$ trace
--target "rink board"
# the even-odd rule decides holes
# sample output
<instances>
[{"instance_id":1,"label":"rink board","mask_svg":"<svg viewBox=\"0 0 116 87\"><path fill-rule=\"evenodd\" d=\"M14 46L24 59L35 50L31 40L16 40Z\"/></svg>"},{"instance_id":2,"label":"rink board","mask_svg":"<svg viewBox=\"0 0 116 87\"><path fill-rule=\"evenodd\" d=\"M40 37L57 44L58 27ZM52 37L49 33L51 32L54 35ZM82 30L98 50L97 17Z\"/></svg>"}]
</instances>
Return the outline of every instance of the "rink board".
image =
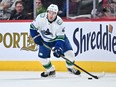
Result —
<instances>
[{"instance_id":1,"label":"rink board","mask_svg":"<svg viewBox=\"0 0 116 87\"><path fill-rule=\"evenodd\" d=\"M40 62L36 61L0 61L0 70L3 71L43 71L44 69L41 64ZM76 64L82 68L90 72L114 72L115 74L116 70L116 62L101 62L87 61L79 61L74 63ZM67 71L65 64L65 61L52 61L52 63L55 67L57 72L58 71L65 71L63 72Z\"/></svg>"},{"instance_id":2,"label":"rink board","mask_svg":"<svg viewBox=\"0 0 116 87\"><path fill-rule=\"evenodd\" d=\"M101 71L108 72L116 72L116 25L115 21L109 21L105 22L101 21L95 22L85 21L87 22L65 22L66 30L67 35L71 43L74 50L74 52L76 55L75 60L76 58L76 64L89 71L94 72L103 72ZM44 70L40 63L39 64L38 52L35 48L30 51L27 49L27 45L28 41L27 39L29 35L29 26L30 22L9 22L7 23L0 23L0 70L9 71L13 71L11 70L18 71L40 71ZM55 66L57 71L65 71L67 70L65 64L65 62L61 60L63 59L59 59L55 58L52 54L52 59L51 57L52 62ZM21 49L26 49L24 50Z\"/></svg>"}]
</instances>

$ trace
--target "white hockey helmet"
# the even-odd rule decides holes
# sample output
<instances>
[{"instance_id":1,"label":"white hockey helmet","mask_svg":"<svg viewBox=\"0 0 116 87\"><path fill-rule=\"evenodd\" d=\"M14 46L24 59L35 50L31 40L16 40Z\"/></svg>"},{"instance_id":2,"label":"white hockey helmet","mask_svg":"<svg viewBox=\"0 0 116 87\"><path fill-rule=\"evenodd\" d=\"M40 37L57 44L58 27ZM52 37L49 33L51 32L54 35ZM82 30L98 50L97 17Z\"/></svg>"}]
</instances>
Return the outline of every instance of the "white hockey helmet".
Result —
<instances>
[{"instance_id":1,"label":"white hockey helmet","mask_svg":"<svg viewBox=\"0 0 116 87\"><path fill-rule=\"evenodd\" d=\"M48 6L47 11L52 11L58 13L58 6L54 4L52 4Z\"/></svg>"}]
</instances>

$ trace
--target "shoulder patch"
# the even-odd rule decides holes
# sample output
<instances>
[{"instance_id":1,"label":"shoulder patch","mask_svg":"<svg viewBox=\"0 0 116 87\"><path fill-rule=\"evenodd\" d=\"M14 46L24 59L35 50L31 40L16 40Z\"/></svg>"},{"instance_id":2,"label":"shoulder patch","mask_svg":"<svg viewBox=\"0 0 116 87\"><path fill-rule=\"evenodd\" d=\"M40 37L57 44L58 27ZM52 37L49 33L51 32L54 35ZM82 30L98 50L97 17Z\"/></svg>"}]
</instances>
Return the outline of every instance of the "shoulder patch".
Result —
<instances>
[{"instance_id":1,"label":"shoulder patch","mask_svg":"<svg viewBox=\"0 0 116 87\"><path fill-rule=\"evenodd\" d=\"M45 13L41 13L40 16L42 18L46 17L45 16Z\"/></svg>"},{"instance_id":2,"label":"shoulder patch","mask_svg":"<svg viewBox=\"0 0 116 87\"><path fill-rule=\"evenodd\" d=\"M57 24L60 25L64 22L60 19L58 21L57 19Z\"/></svg>"}]
</instances>

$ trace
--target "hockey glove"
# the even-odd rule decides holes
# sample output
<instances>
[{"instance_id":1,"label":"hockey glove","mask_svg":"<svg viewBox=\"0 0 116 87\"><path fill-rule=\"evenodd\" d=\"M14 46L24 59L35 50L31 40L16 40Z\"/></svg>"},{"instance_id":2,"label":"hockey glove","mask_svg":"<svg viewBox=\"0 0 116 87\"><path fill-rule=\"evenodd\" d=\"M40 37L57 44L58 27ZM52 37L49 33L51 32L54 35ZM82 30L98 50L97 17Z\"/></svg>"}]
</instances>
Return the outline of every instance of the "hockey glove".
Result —
<instances>
[{"instance_id":1,"label":"hockey glove","mask_svg":"<svg viewBox=\"0 0 116 87\"><path fill-rule=\"evenodd\" d=\"M53 55L58 58L62 55L64 55L63 52L63 51L60 47L56 47L52 50L54 50Z\"/></svg>"}]
</instances>

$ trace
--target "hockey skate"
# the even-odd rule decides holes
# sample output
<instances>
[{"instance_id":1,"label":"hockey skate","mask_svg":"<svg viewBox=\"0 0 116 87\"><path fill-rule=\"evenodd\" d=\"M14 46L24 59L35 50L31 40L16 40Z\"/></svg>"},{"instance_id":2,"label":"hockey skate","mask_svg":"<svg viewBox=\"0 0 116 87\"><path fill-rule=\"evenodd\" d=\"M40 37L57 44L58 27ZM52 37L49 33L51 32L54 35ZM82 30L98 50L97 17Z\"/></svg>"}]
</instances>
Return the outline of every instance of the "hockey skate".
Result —
<instances>
[{"instance_id":1,"label":"hockey skate","mask_svg":"<svg viewBox=\"0 0 116 87\"><path fill-rule=\"evenodd\" d=\"M47 72L49 71L43 72L41 73L41 77L54 77L56 73L55 74L55 70L51 71Z\"/></svg>"},{"instance_id":2,"label":"hockey skate","mask_svg":"<svg viewBox=\"0 0 116 87\"><path fill-rule=\"evenodd\" d=\"M80 71L74 68L67 68L69 72L75 74L76 75L80 75L82 73Z\"/></svg>"}]
</instances>

